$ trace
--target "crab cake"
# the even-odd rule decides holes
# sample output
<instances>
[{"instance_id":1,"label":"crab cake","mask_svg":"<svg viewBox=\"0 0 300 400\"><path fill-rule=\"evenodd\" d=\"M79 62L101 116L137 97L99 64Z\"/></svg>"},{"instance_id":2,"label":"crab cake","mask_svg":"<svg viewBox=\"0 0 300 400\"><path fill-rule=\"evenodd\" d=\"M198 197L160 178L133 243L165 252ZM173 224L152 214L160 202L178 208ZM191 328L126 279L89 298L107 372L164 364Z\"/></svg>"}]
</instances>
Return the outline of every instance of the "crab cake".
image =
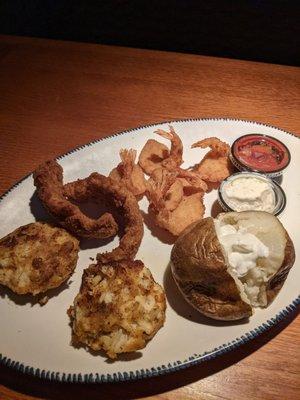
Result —
<instances>
[{"instance_id":1,"label":"crab cake","mask_svg":"<svg viewBox=\"0 0 300 400\"><path fill-rule=\"evenodd\" d=\"M67 280L74 270L78 259L79 244L78 240L71 235L64 229L55 227L46 223L36 222L20 227L0 240L0 284L7 286L13 291L18 294L31 294L36 295L49 289L57 287Z\"/></svg>"},{"instance_id":2,"label":"crab cake","mask_svg":"<svg viewBox=\"0 0 300 400\"><path fill-rule=\"evenodd\" d=\"M166 304L165 295L161 286L155 282L150 272L141 261L124 260L107 264L93 264L84 271L81 288L68 312L72 320L73 338L73 344L83 344L94 350L103 349L110 358L116 358L118 353L131 352L143 348L146 344L164 324Z\"/></svg>"}]
</instances>

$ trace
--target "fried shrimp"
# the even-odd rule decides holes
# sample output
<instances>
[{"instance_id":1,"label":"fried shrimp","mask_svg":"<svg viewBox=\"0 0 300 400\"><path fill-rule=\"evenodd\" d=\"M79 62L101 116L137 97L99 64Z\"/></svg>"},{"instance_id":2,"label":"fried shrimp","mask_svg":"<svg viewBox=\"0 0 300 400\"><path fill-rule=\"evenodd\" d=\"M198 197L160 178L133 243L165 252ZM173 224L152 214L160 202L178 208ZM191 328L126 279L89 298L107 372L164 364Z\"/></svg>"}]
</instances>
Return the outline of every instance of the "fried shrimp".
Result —
<instances>
[{"instance_id":1,"label":"fried shrimp","mask_svg":"<svg viewBox=\"0 0 300 400\"><path fill-rule=\"evenodd\" d=\"M105 213L97 219L90 218L81 212L80 208L69 200L64 190L63 179L63 168L54 160L50 160L40 165L33 173L34 183L36 187L38 196L45 207L54 218L64 227L73 233L81 237L100 238L106 238L114 236L118 230L118 226L113 217L110 213Z\"/></svg>"},{"instance_id":2,"label":"fried shrimp","mask_svg":"<svg viewBox=\"0 0 300 400\"><path fill-rule=\"evenodd\" d=\"M187 226L203 218L205 211L205 207L203 203L203 192L198 192L184 197L177 207L173 211L169 213L167 217L163 213L159 213L157 217L157 223L162 227L166 229L170 232L175 236L179 236Z\"/></svg>"},{"instance_id":3,"label":"fried shrimp","mask_svg":"<svg viewBox=\"0 0 300 400\"><path fill-rule=\"evenodd\" d=\"M148 182L148 188L147 195L148 199L152 205L156 210L162 210L166 208L170 210L174 209L178 205L182 198L183 192L182 185L178 180L178 184L176 186L176 173L173 173L163 168L157 168L152 174Z\"/></svg>"},{"instance_id":4,"label":"fried shrimp","mask_svg":"<svg viewBox=\"0 0 300 400\"><path fill-rule=\"evenodd\" d=\"M107 262L120 260L126 258L126 259L134 257L140 245L143 235L143 221L137 201L134 195L123 186L111 179L95 172L85 179L80 179L76 181L69 183L64 186L64 194L70 199L77 201L84 201L90 198L97 198L103 194L108 200L114 204L117 210L121 214L124 225L124 232L120 240L119 246L110 252L97 254L97 260L100 262Z\"/></svg>"},{"instance_id":5,"label":"fried shrimp","mask_svg":"<svg viewBox=\"0 0 300 400\"><path fill-rule=\"evenodd\" d=\"M164 144L160 143L153 139L149 139L144 146L140 153L138 162L141 167L146 174L150 175L155 169L159 167L162 161L169 156L169 152L168 148Z\"/></svg>"},{"instance_id":6,"label":"fried shrimp","mask_svg":"<svg viewBox=\"0 0 300 400\"><path fill-rule=\"evenodd\" d=\"M190 224L203 217L205 211L205 207L203 203L203 197L205 186L199 183L195 185L196 178L192 184L189 180L195 177L187 171L185 177L179 177L179 173L175 171L171 172L163 168L155 170L148 182L148 188L147 195L150 204L149 209L153 212L157 225L167 230L174 235L177 236Z\"/></svg>"},{"instance_id":7,"label":"fried shrimp","mask_svg":"<svg viewBox=\"0 0 300 400\"><path fill-rule=\"evenodd\" d=\"M141 261L125 260L106 264L94 264L84 270L81 288L68 312L72 322L72 344L82 344L94 350L104 350L110 358L115 359L120 353L131 352L144 348L146 344L164 324L165 319L166 301L164 292L161 286L155 282L150 272Z\"/></svg>"},{"instance_id":8,"label":"fried shrimp","mask_svg":"<svg viewBox=\"0 0 300 400\"><path fill-rule=\"evenodd\" d=\"M136 150L130 149L122 149L120 152L121 163L115 168L110 172L109 177L116 181L125 185L127 189L137 197L141 196L145 193L146 189L146 182L143 171L139 165L135 163L136 155Z\"/></svg>"},{"instance_id":9,"label":"fried shrimp","mask_svg":"<svg viewBox=\"0 0 300 400\"><path fill-rule=\"evenodd\" d=\"M192 148L198 147L205 148L210 147L211 149L211 154L215 156L226 156L228 155L230 150L230 146L226 143L215 137L209 137L211 138L206 138L193 144Z\"/></svg>"},{"instance_id":10,"label":"fried shrimp","mask_svg":"<svg viewBox=\"0 0 300 400\"><path fill-rule=\"evenodd\" d=\"M69 278L75 269L78 257L79 243L77 239L70 234L64 229L56 227L46 223L36 222L20 227L0 240L0 284L7 286L13 291L18 294L30 294L35 295L46 292L47 290L58 287Z\"/></svg>"},{"instance_id":11,"label":"fried shrimp","mask_svg":"<svg viewBox=\"0 0 300 400\"><path fill-rule=\"evenodd\" d=\"M215 137L211 137L197 142L192 145L192 148L200 147L201 148L205 148L210 147L211 150L207 153L199 164L195 168L195 170L200 176L203 180L209 183L215 183L220 182L227 177L232 173L232 167L228 156L230 151L230 146L226 143Z\"/></svg>"},{"instance_id":12,"label":"fried shrimp","mask_svg":"<svg viewBox=\"0 0 300 400\"><path fill-rule=\"evenodd\" d=\"M183 154L183 146L182 142L180 138L176 133L173 127L169 125L170 132L165 131L161 129L156 130L155 133L165 138L170 140L171 144L170 152L168 157L164 159L161 163L162 167L164 167L170 170L180 166L183 162L182 156Z\"/></svg>"},{"instance_id":13,"label":"fried shrimp","mask_svg":"<svg viewBox=\"0 0 300 400\"><path fill-rule=\"evenodd\" d=\"M183 161L182 157L183 151L183 146L181 140L174 130L172 126L170 126L170 132L165 131L159 128L155 133L171 141L171 146L170 150L163 144L155 140L151 139L148 140L142 150L139 157L139 164L143 170L146 174L151 175L155 169L160 167L164 167L171 170L181 165Z\"/></svg>"},{"instance_id":14,"label":"fried shrimp","mask_svg":"<svg viewBox=\"0 0 300 400\"><path fill-rule=\"evenodd\" d=\"M190 188L190 191L194 189L195 192L199 192L201 191L205 192L209 189L205 181L200 177L198 173L189 170L185 170L181 168L177 168L177 175L180 180L185 188Z\"/></svg>"}]
</instances>

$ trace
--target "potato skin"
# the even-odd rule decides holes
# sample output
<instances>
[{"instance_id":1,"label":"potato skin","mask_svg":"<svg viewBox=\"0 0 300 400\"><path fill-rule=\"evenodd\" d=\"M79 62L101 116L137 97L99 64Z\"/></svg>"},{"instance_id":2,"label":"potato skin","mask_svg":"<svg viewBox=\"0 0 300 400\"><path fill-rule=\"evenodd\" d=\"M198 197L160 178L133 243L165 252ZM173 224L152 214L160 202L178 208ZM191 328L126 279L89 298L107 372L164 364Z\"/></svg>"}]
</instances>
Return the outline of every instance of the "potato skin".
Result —
<instances>
[{"instance_id":1,"label":"potato skin","mask_svg":"<svg viewBox=\"0 0 300 400\"><path fill-rule=\"evenodd\" d=\"M209 317L222 320L236 320L251 316L252 312L251 306L242 300L239 289L234 279L227 271L226 261L216 232L213 218L209 217L197 222L186 229L177 240L171 252L172 273L178 286L186 300L200 312ZM277 218L267 213L259 211L245 211L220 214L217 219L225 221L242 219L253 221L260 218L276 218L275 222L281 231L284 245L284 257L278 270L269 280L266 284L267 306L272 302L283 285L288 274L295 261L295 251L293 243L285 229Z\"/></svg>"},{"instance_id":2,"label":"potato skin","mask_svg":"<svg viewBox=\"0 0 300 400\"><path fill-rule=\"evenodd\" d=\"M226 321L243 319L252 315L252 310L251 306L242 300L239 290L233 278L227 271L226 262L215 229L213 218L209 217L197 222L185 230L179 237L174 245L171 254L171 269L176 282L185 299L195 308L203 314L211 318Z\"/></svg>"},{"instance_id":3,"label":"potato skin","mask_svg":"<svg viewBox=\"0 0 300 400\"><path fill-rule=\"evenodd\" d=\"M289 272L295 261L295 251L293 243L287 232L286 233L286 241L287 239L285 250L285 257L283 261L282 265L275 275L271 278L267 284L266 290L267 294L267 305L269 305L274 299L280 290L284 283L287 277Z\"/></svg>"}]
</instances>

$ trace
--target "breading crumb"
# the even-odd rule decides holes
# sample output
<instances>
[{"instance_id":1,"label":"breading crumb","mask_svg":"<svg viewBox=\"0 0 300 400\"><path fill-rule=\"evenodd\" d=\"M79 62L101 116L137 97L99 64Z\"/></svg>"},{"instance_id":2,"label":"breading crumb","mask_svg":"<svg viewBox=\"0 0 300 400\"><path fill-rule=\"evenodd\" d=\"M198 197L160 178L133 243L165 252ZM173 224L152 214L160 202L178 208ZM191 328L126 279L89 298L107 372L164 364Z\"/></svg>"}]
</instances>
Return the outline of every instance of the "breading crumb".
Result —
<instances>
[{"instance_id":1,"label":"breading crumb","mask_svg":"<svg viewBox=\"0 0 300 400\"><path fill-rule=\"evenodd\" d=\"M72 320L73 344L83 344L94 350L104 350L110 358L115 359L119 353L135 351L144 347L147 343L164 324L166 304L165 295L162 287L155 282L150 272L141 261L125 260L108 264L93 264L84 271L81 288L74 301L74 305L69 308L68 313Z\"/></svg>"},{"instance_id":2,"label":"breading crumb","mask_svg":"<svg viewBox=\"0 0 300 400\"><path fill-rule=\"evenodd\" d=\"M0 240L0 284L7 286L13 291L18 294L31 294L35 295L46 292L48 290L59 286L70 277L74 270L78 259L79 243L77 239L71 235L65 230L46 223L37 222L20 227ZM40 300L40 304L45 304L46 297Z\"/></svg>"}]
</instances>

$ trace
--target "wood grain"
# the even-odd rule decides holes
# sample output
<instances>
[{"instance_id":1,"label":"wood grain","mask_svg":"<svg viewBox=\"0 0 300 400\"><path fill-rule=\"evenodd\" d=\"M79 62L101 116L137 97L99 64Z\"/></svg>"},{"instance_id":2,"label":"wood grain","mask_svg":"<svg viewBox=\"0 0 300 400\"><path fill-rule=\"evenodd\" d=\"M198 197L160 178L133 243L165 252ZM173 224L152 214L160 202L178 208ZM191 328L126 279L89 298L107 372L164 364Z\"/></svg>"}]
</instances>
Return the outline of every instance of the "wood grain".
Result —
<instances>
[{"instance_id":1,"label":"wood grain","mask_svg":"<svg viewBox=\"0 0 300 400\"><path fill-rule=\"evenodd\" d=\"M300 70L293 67L163 52L36 39L0 36L0 193L4 192L19 179L33 170L39 162L59 155L75 147L100 137L140 125L176 119L207 117L227 117L253 120L277 126L297 134L300 120ZM166 376L122 384L90 385L65 384L45 382L0 366L0 399L69 399L90 398L114 399L147 398L153 400L214 399L300 399L300 319L297 310L278 325L251 342L214 360Z\"/></svg>"}]
</instances>

